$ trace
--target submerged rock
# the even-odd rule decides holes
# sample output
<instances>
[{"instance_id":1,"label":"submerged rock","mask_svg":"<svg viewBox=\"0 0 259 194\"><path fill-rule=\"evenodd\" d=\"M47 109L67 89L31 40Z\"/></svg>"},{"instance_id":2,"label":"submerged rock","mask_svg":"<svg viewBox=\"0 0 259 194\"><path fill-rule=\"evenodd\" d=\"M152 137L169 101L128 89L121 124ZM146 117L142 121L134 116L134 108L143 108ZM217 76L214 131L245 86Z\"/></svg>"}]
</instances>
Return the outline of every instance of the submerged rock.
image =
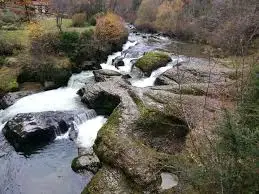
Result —
<instances>
[{"instance_id":1,"label":"submerged rock","mask_svg":"<svg viewBox=\"0 0 259 194\"><path fill-rule=\"evenodd\" d=\"M18 114L13 118L7 122L3 129L3 133L10 143L14 146L16 150L21 151L25 151L25 153L27 149L32 149L43 145L54 140L58 136L66 133L73 124L73 122L80 122L80 118L84 117L85 121L89 117L93 117L94 110L84 111L86 110L79 110L77 111L67 111L63 112L55 111L44 112L34 113L24 113ZM71 130L76 130L72 127Z\"/></svg>"},{"instance_id":2,"label":"submerged rock","mask_svg":"<svg viewBox=\"0 0 259 194\"><path fill-rule=\"evenodd\" d=\"M5 109L12 105L17 101L22 98L29 95L36 93L36 91L22 91L18 92L14 92L5 94L0 100L0 109Z\"/></svg>"}]
</instances>

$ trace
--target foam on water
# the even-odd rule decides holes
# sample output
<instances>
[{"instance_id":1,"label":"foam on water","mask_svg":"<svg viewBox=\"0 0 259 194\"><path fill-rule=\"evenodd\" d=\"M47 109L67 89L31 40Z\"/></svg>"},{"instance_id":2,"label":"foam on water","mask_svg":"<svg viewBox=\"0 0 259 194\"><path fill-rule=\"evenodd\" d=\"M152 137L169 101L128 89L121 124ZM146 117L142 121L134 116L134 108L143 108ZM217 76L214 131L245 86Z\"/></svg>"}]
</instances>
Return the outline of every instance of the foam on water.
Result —
<instances>
[{"instance_id":1,"label":"foam on water","mask_svg":"<svg viewBox=\"0 0 259 194\"><path fill-rule=\"evenodd\" d=\"M95 140L98 132L99 130L107 120L107 119L102 116L98 116L92 119L88 120L82 124L77 126L78 130L78 136L77 141L80 147L84 147L88 148L93 146Z\"/></svg>"},{"instance_id":2,"label":"foam on water","mask_svg":"<svg viewBox=\"0 0 259 194\"><path fill-rule=\"evenodd\" d=\"M151 73L150 77L138 79L139 80L131 80L131 84L136 87L146 87L153 86L157 78L161 75L168 70L172 68L178 63L183 62L187 60L187 58L183 56L175 57L177 56L172 56L172 61L167 64L166 66L159 68Z\"/></svg>"},{"instance_id":3,"label":"foam on water","mask_svg":"<svg viewBox=\"0 0 259 194\"><path fill-rule=\"evenodd\" d=\"M59 88L61 89L52 90L34 94L20 99L17 102L0 113L0 123L6 122L9 119L19 113L41 112L48 111L64 111L80 109L80 108L84 107L83 103L81 102L79 97L76 93L78 89L68 88Z\"/></svg>"}]
</instances>

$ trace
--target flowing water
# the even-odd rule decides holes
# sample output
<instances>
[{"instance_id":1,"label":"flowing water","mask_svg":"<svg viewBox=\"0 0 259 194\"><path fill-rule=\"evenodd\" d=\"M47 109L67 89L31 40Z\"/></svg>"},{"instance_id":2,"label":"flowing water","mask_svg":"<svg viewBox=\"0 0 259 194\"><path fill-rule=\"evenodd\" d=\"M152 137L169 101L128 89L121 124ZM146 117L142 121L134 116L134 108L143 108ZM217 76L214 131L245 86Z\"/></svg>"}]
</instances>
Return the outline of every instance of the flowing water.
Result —
<instances>
[{"instance_id":1,"label":"flowing water","mask_svg":"<svg viewBox=\"0 0 259 194\"><path fill-rule=\"evenodd\" d=\"M57 137L55 141L37 151L32 155L26 156L22 153L17 153L9 144L1 133L0 134L0 194L39 194L43 193L68 194L76 194L81 192L83 188L91 178L91 174L84 176L74 173L70 167L72 159L77 156L77 147L84 147L88 148L92 146L96 137L98 131L106 121L106 118L93 114L89 116L79 116L76 121L76 126L79 132L76 143L69 140L67 134ZM179 62L190 60L190 58L171 52L172 62L168 63L167 66L158 69L153 72L150 77L145 77L133 65L135 61L149 51L156 50L160 50L169 51L174 42L168 38L158 35L135 33L130 33L129 39L121 52L117 52L109 56L106 63L101 64L103 69L110 69L125 74L129 74L132 78L129 80L133 86L140 87L145 87L152 86L158 76ZM94 77L92 72L88 71L73 75L70 79L67 87L35 94L22 98L13 105L4 110L0 110L0 131L6 122L18 113L53 111L65 111L83 109L87 109L76 93L78 89L89 83L94 83ZM113 61L119 58L123 59L124 65L117 68L113 65Z\"/></svg>"}]
</instances>

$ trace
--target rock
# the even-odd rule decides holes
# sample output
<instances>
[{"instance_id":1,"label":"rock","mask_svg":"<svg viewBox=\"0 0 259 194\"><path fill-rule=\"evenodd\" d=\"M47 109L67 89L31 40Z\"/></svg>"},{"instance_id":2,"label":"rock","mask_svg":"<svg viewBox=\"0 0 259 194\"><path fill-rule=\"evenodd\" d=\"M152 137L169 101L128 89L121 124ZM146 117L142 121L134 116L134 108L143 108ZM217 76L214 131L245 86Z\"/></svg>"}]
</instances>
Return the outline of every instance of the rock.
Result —
<instances>
[{"instance_id":1,"label":"rock","mask_svg":"<svg viewBox=\"0 0 259 194\"><path fill-rule=\"evenodd\" d=\"M81 65L74 65L73 68L73 72L78 72L78 73L82 71L95 70L101 69L100 63L99 63L96 61L83 61Z\"/></svg>"},{"instance_id":2,"label":"rock","mask_svg":"<svg viewBox=\"0 0 259 194\"><path fill-rule=\"evenodd\" d=\"M44 84L44 89L47 90L51 90L57 88L57 87L54 81L45 81Z\"/></svg>"},{"instance_id":3,"label":"rock","mask_svg":"<svg viewBox=\"0 0 259 194\"><path fill-rule=\"evenodd\" d=\"M125 179L138 187L143 191L148 191L153 192L157 190L161 183L161 178L159 174L163 162L167 153L177 153L181 151L185 144L185 138L189 131L187 124L184 117L180 111L179 95L174 96L170 101L176 105L173 113L166 114L161 112L159 103L152 101L156 105L150 109L147 105L151 101L145 93L152 93L150 89L141 90L131 86L122 79L118 78L104 82L100 82L93 85L84 87L85 88L80 90L82 101L92 105L91 108L97 110L105 107L106 103L97 102L95 98L112 98L116 97L114 110L110 116L107 122L101 129L98 134L94 147L95 152L102 163L111 165L113 168L112 173L116 172L116 168L125 175ZM87 188L95 188L95 184L102 185L106 178L104 174L98 172L89 184ZM120 187L118 190L111 190L107 188L106 192L111 192L115 193L120 191ZM157 150L164 154L161 155Z\"/></svg>"},{"instance_id":4,"label":"rock","mask_svg":"<svg viewBox=\"0 0 259 194\"><path fill-rule=\"evenodd\" d=\"M113 79L115 77L122 76L119 72L111 70L101 69L102 70L97 70L93 72L95 77L95 81L98 82L104 82L110 79Z\"/></svg>"},{"instance_id":5,"label":"rock","mask_svg":"<svg viewBox=\"0 0 259 194\"><path fill-rule=\"evenodd\" d=\"M73 124L73 122L80 120L78 117L83 117L87 118L92 116L93 110L79 110L75 111L67 111L63 112L55 111L44 112L34 113L22 113L17 115L13 118L7 122L3 129L3 133L10 143L14 146L16 150L25 152L29 149L33 149L45 144L55 139L59 135L66 133Z\"/></svg>"},{"instance_id":6,"label":"rock","mask_svg":"<svg viewBox=\"0 0 259 194\"><path fill-rule=\"evenodd\" d=\"M179 179L178 178L176 175L170 173L162 172L161 175L162 181L161 185L161 189L162 191L170 189L177 186L178 184Z\"/></svg>"},{"instance_id":7,"label":"rock","mask_svg":"<svg viewBox=\"0 0 259 194\"><path fill-rule=\"evenodd\" d=\"M22 98L29 95L36 93L35 91L22 91L18 92L13 92L5 94L0 100L0 109L5 109L12 105L17 101Z\"/></svg>"},{"instance_id":8,"label":"rock","mask_svg":"<svg viewBox=\"0 0 259 194\"><path fill-rule=\"evenodd\" d=\"M150 76L152 72L153 71L159 68L167 65L172 59L166 54L162 52L149 52L144 55L144 56L137 60L137 61L135 64L135 66L142 70L147 76Z\"/></svg>"},{"instance_id":9,"label":"rock","mask_svg":"<svg viewBox=\"0 0 259 194\"><path fill-rule=\"evenodd\" d=\"M177 83L173 80L169 78L165 75L160 75L162 76L159 76L156 80L154 84L159 86L162 85L173 85L177 84L178 86L178 83Z\"/></svg>"},{"instance_id":10,"label":"rock","mask_svg":"<svg viewBox=\"0 0 259 194\"><path fill-rule=\"evenodd\" d=\"M206 83L210 82L212 83L227 82L230 80L229 78L233 71L229 69L219 65L215 66L212 61L209 67L205 60L203 61L195 61L191 63L180 63L175 66L167 71L157 78L156 82L156 85L170 85L181 84L202 83Z\"/></svg>"},{"instance_id":11,"label":"rock","mask_svg":"<svg viewBox=\"0 0 259 194\"><path fill-rule=\"evenodd\" d=\"M136 187L134 187L134 183L130 180L126 178L125 174L120 170L115 168L113 168L107 165L106 165L102 167L92 179L89 185L83 190L82 194L105 194L103 193L112 194L123 194L121 193L130 194L139 194L143 193Z\"/></svg>"},{"instance_id":12,"label":"rock","mask_svg":"<svg viewBox=\"0 0 259 194\"><path fill-rule=\"evenodd\" d=\"M72 75L71 71L67 68L61 68L47 64L40 64L33 66L28 66L23 68L17 78L17 82L19 83L30 82L39 82L46 85L51 87L51 89L58 88L64 86L66 86L69 79Z\"/></svg>"},{"instance_id":13,"label":"rock","mask_svg":"<svg viewBox=\"0 0 259 194\"><path fill-rule=\"evenodd\" d=\"M95 174L97 173L101 166L101 165L100 161L96 155L93 151L89 151L89 152L76 158L72 161L71 168L74 170L72 171L78 172L89 171Z\"/></svg>"},{"instance_id":14,"label":"rock","mask_svg":"<svg viewBox=\"0 0 259 194\"><path fill-rule=\"evenodd\" d=\"M81 101L85 103L88 107L89 108L94 109L97 113L99 115L110 115L120 102L120 98L116 92L112 93L106 91L99 87L103 83L104 85L108 84L110 83L108 82L100 82L99 81L100 85L96 84L90 84L85 87L81 89L77 92L81 97ZM108 86L107 87L112 90L113 86L112 85ZM125 84L127 83L123 81L124 85Z\"/></svg>"},{"instance_id":15,"label":"rock","mask_svg":"<svg viewBox=\"0 0 259 194\"><path fill-rule=\"evenodd\" d=\"M123 59L124 58L118 57L120 58L116 58L113 62L112 64L117 68L121 66L124 66L125 65Z\"/></svg>"}]
</instances>

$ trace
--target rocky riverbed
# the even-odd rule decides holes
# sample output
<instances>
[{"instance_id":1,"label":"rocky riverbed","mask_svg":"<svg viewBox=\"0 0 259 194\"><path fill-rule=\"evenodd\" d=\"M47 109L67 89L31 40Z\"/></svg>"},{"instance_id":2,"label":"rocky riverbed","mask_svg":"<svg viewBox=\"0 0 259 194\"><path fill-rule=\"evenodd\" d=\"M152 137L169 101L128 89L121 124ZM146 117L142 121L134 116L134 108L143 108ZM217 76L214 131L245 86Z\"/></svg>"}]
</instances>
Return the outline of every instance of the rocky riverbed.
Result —
<instances>
[{"instance_id":1,"label":"rocky riverbed","mask_svg":"<svg viewBox=\"0 0 259 194\"><path fill-rule=\"evenodd\" d=\"M203 137L202 130L207 129L210 136L214 123L220 116L223 107L222 98L226 103L232 101L235 95L233 89L234 79L234 71L221 65L215 60L180 55L174 50L170 50L174 42L168 38L159 35L143 34L136 32L132 32L122 51L109 56L106 63L100 64L102 70L89 71L74 75L70 79L68 87L34 94L9 94L1 100L1 104L5 109L1 113L2 132L17 151L27 147L31 148L27 167L22 166L21 170L27 173L27 177L35 181L35 185L45 185L39 188L43 192L48 191L56 193L77 193L86 185L83 193L150 193L180 191L184 187L183 181L174 167L174 161L192 149L190 135L197 141ZM2 189L4 193L35 193L26 182L17 180L14 176L18 173L10 167L0 169L5 178L1 180L0 186L13 179L13 184ZM17 163L21 161L26 163L23 155L18 155L2 135L1 142L6 147L0 147L0 158L3 162L5 167L14 163L14 169L19 168ZM157 60L153 67L149 67L147 73L143 67L139 68L134 65L144 57L148 58L150 50L156 53L144 61ZM163 65L159 64L158 53L162 51L167 60L162 59ZM38 171L46 172L41 182L37 177L40 173ZM59 179L64 182L58 186L65 189L56 189L56 183ZM35 165L40 170L32 172ZM45 163L53 167L46 169ZM71 189L66 189L68 185L73 185ZM62 165L64 167L60 174L59 170ZM79 173L79 174L72 173L72 169ZM53 177L48 177L50 170ZM56 145L59 150L54 150ZM48 185L51 190L46 190ZM11 158L9 154L16 156ZM53 160L56 155L60 156ZM60 141L64 143L56 143Z\"/></svg>"}]
</instances>

